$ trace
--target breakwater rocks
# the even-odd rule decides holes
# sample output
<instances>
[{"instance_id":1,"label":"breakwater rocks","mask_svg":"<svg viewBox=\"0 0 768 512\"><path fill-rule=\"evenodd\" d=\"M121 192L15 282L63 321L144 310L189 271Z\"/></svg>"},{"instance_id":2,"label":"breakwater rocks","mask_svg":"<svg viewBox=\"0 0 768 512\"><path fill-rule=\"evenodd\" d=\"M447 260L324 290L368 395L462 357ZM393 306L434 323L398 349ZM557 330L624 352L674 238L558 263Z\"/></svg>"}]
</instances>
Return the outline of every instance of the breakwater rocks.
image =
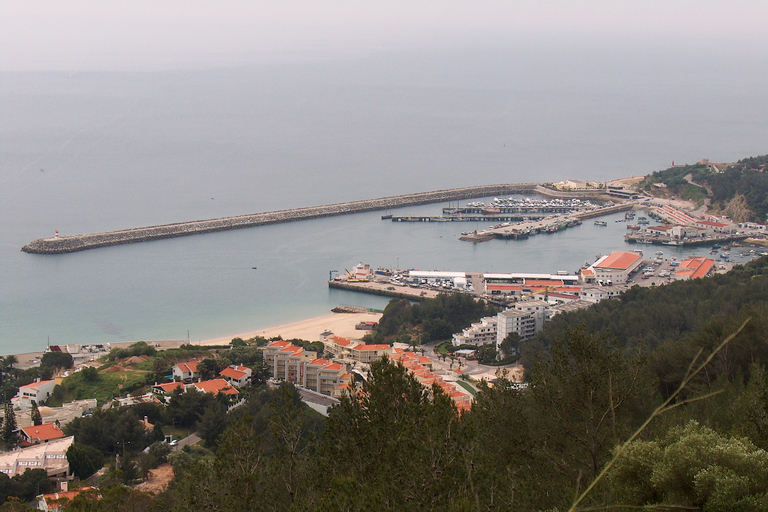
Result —
<instances>
[{"instance_id":1,"label":"breakwater rocks","mask_svg":"<svg viewBox=\"0 0 768 512\"><path fill-rule=\"evenodd\" d=\"M102 233L84 234L34 240L22 248L23 252L39 254L57 254L74 252L101 247L155 240L278 223L394 208L439 202L520 193L534 193L538 184L534 183L525 184L505 184L469 187L411 194L327 205L244 215L216 219L193 221L129 229Z\"/></svg>"}]
</instances>

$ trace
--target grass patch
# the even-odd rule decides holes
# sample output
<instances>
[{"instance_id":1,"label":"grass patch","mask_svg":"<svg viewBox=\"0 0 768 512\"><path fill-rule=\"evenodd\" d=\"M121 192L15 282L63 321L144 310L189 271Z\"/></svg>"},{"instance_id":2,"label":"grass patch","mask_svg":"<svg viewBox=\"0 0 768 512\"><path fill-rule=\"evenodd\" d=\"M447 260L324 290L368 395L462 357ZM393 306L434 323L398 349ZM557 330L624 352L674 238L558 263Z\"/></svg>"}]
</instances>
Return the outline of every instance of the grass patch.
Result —
<instances>
[{"instance_id":1,"label":"grass patch","mask_svg":"<svg viewBox=\"0 0 768 512\"><path fill-rule=\"evenodd\" d=\"M92 381L86 380L82 372L75 373L65 378L60 385L56 386L53 394L46 403L51 406L59 406L63 403L75 400L96 398L100 405L110 401L116 396L133 391L145 385L149 375L147 371L130 368L114 371L107 368L99 371L98 378Z\"/></svg>"},{"instance_id":2,"label":"grass patch","mask_svg":"<svg viewBox=\"0 0 768 512\"><path fill-rule=\"evenodd\" d=\"M460 380L457 381L458 386L459 385L470 393L475 397L477 396L477 390L470 384L464 381Z\"/></svg>"}]
</instances>

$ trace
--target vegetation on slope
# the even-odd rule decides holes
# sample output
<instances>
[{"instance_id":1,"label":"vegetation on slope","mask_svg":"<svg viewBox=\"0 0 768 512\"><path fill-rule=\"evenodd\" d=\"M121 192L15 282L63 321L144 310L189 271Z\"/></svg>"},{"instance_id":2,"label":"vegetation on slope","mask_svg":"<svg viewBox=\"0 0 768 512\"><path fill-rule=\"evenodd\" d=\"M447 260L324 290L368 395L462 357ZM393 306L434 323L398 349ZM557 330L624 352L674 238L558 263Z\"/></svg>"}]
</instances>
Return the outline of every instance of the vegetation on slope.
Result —
<instances>
[{"instance_id":1,"label":"vegetation on slope","mask_svg":"<svg viewBox=\"0 0 768 512\"><path fill-rule=\"evenodd\" d=\"M699 164L674 167L648 175L639 185L642 190L655 195L663 195L670 192L680 197L702 204L708 198L712 207L731 216L737 222L753 221L765 222L768 215L768 175L765 168L768 163L768 155L743 159L722 172L713 172L707 165ZM665 188L658 188L661 183Z\"/></svg>"}]
</instances>

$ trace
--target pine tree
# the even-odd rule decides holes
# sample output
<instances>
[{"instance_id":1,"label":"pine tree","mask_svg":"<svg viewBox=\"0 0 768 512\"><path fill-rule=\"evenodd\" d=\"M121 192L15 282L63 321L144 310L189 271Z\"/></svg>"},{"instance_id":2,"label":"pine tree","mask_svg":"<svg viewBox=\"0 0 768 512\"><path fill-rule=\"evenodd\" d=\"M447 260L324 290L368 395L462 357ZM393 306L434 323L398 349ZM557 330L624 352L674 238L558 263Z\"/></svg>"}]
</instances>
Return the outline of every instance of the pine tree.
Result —
<instances>
[{"instance_id":1,"label":"pine tree","mask_svg":"<svg viewBox=\"0 0 768 512\"><path fill-rule=\"evenodd\" d=\"M40 412L36 402L32 401L31 420L34 426L42 425L43 421L42 416Z\"/></svg>"},{"instance_id":2,"label":"pine tree","mask_svg":"<svg viewBox=\"0 0 768 512\"><path fill-rule=\"evenodd\" d=\"M4 408L5 419L0 430L0 436L5 443L14 443L16 439L17 433L15 432L17 428L15 414L13 407L10 401L7 401Z\"/></svg>"}]
</instances>

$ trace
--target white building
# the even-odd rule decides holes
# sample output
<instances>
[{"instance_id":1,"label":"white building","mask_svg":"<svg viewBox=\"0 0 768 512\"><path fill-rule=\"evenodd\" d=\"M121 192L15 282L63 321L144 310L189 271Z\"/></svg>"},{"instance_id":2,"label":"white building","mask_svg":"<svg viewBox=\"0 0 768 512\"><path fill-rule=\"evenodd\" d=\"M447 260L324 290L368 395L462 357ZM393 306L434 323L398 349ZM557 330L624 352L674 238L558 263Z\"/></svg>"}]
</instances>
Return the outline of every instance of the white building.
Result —
<instances>
[{"instance_id":1,"label":"white building","mask_svg":"<svg viewBox=\"0 0 768 512\"><path fill-rule=\"evenodd\" d=\"M497 342L498 324L498 317L484 317L479 322L473 323L470 327L466 328L460 333L454 334L452 343L454 346L469 345L475 345L479 346L484 344Z\"/></svg>"},{"instance_id":2,"label":"white building","mask_svg":"<svg viewBox=\"0 0 768 512\"><path fill-rule=\"evenodd\" d=\"M28 469L45 469L49 478L56 481L61 481L69 478L69 464L65 454L74 441L74 436L70 436L53 440L49 442L0 454L0 471L11 477L23 473Z\"/></svg>"},{"instance_id":3,"label":"white building","mask_svg":"<svg viewBox=\"0 0 768 512\"><path fill-rule=\"evenodd\" d=\"M502 312L497 315L498 323L497 335L494 341L497 349L506 337L513 332L517 333L521 339L527 339L533 337L536 331L536 320L532 314L512 308Z\"/></svg>"},{"instance_id":4,"label":"white building","mask_svg":"<svg viewBox=\"0 0 768 512\"><path fill-rule=\"evenodd\" d=\"M26 409L31 407L32 401L39 405L50 397L56 384L54 380L41 381L37 381L20 387L17 395L12 400L14 407L20 409Z\"/></svg>"},{"instance_id":5,"label":"white building","mask_svg":"<svg viewBox=\"0 0 768 512\"><path fill-rule=\"evenodd\" d=\"M589 268L582 272L585 282L589 282L593 280L600 284L605 283L626 283L629 275L641 265L643 261L641 254L633 252L615 252L611 254L600 258L592 265Z\"/></svg>"}]
</instances>

